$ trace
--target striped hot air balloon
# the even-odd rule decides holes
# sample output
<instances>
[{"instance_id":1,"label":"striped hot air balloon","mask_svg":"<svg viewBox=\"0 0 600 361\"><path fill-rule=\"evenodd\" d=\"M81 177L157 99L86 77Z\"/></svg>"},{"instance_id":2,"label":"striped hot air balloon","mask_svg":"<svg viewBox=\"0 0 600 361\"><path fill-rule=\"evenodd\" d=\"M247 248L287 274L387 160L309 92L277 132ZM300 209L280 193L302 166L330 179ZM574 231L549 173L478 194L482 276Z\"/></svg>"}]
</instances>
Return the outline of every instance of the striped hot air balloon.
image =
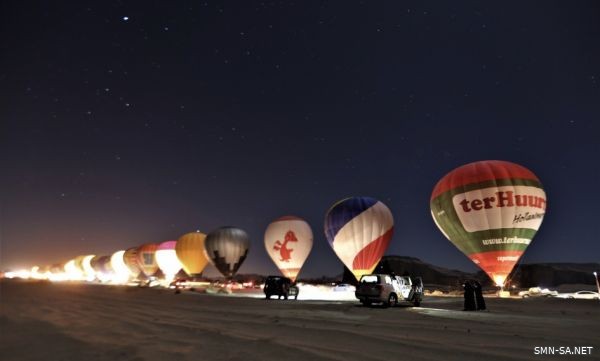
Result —
<instances>
[{"instance_id":1,"label":"striped hot air balloon","mask_svg":"<svg viewBox=\"0 0 600 361\"><path fill-rule=\"evenodd\" d=\"M327 213L325 219L325 235L334 251L347 268L351 270L358 281L362 275L371 273L385 252L393 235L393 217L388 207L376 199L368 197L352 197L340 201L333 205Z\"/></svg>"},{"instance_id":2,"label":"striped hot air balloon","mask_svg":"<svg viewBox=\"0 0 600 361\"><path fill-rule=\"evenodd\" d=\"M542 223L546 207L546 195L538 178L529 170L517 164L504 161L492 160L471 163L455 169L442 178L434 188L431 198L431 213L436 224L445 236L461 251L483 270L499 286L503 286L506 279L530 243Z\"/></svg>"}]
</instances>

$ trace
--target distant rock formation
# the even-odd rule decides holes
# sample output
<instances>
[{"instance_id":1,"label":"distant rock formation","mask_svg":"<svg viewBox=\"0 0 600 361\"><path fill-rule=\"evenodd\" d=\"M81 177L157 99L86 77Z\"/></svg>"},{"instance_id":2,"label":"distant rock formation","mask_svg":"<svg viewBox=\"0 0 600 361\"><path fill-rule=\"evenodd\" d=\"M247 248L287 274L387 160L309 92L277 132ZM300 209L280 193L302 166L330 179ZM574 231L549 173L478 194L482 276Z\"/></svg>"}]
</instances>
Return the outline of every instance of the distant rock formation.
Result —
<instances>
[{"instance_id":1,"label":"distant rock formation","mask_svg":"<svg viewBox=\"0 0 600 361\"><path fill-rule=\"evenodd\" d=\"M520 288L526 288L538 286L555 287L564 284L596 284L592 271L600 272L600 263L538 263L536 264L524 264L518 265L509 277L510 284ZM424 283L431 285L443 285L457 288L466 279L475 279L487 286L493 286L492 282L483 271L472 273L432 265L414 257L402 256L384 256L378 264L374 272L379 273L394 273L398 275L409 275L422 277ZM341 282L353 284L357 283L352 273L345 267Z\"/></svg>"},{"instance_id":2,"label":"distant rock formation","mask_svg":"<svg viewBox=\"0 0 600 361\"><path fill-rule=\"evenodd\" d=\"M379 273L394 273L398 275L407 275L420 276L425 284L447 285L452 286L459 286L464 279L475 278L474 274L462 271L435 266L424 262L417 258L406 256L384 256L375 268L374 272ZM357 283L352 273L345 267L342 281L346 283L355 284Z\"/></svg>"},{"instance_id":3,"label":"distant rock formation","mask_svg":"<svg viewBox=\"0 0 600 361\"><path fill-rule=\"evenodd\" d=\"M595 284L594 271L600 272L600 263L539 263L537 264L526 264L518 265L509 277L510 283L518 287L525 288L540 286L547 287L554 287L563 284Z\"/></svg>"}]
</instances>

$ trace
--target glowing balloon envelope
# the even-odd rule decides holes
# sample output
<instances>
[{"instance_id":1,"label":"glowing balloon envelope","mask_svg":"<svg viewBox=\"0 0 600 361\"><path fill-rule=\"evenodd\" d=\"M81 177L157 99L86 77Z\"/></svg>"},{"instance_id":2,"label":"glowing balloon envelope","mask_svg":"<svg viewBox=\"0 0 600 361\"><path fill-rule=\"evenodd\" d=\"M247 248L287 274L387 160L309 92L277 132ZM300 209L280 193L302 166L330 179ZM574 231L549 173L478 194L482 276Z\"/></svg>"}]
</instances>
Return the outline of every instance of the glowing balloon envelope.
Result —
<instances>
[{"instance_id":1,"label":"glowing balloon envelope","mask_svg":"<svg viewBox=\"0 0 600 361\"><path fill-rule=\"evenodd\" d=\"M308 256L312 248L313 242L313 234L311 229L307 222L298 217L292 216L284 216L274 221L267 227L264 238L264 241L267 252L284 276L289 277L294 283L301 268Z\"/></svg>"},{"instance_id":2,"label":"glowing balloon envelope","mask_svg":"<svg viewBox=\"0 0 600 361\"><path fill-rule=\"evenodd\" d=\"M167 241L158 245L155 255L156 261L159 267L165 276L165 280L170 281L174 278L176 274L180 271L182 267L181 263L177 257L175 248L177 241Z\"/></svg>"},{"instance_id":3,"label":"glowing balloon envelope","mask_svg":"<svg viewBox=\"0 0 600 361\"><path fill-rule=\"evenodd\" d=\"M84 275L85 271L83 267L83 261L86 256L84 255L79 255L81 256L77 256L74 260L75 266L81 275Z\"/></svg>"},{"instance_id":4,"label":"glowing balloon envelope","mask_svg":"<svg viewBox=\"0 0 600 361\"><path fill-rule=\"evenodd\" d=\"M437 183L431 197L431 213L436 224L445 236L461 251L483 270L499 286L503 286L506 279L530 243L542 223L546 207L546 195L538 178L529 170L519 165L504 161L491 160L475 162L460 167L450 172Z\"/></svg>"},{"instance_id":5,"label":"glowing balloon envelope","mask_svg":"<svg viewBox=\"0 0 600 361\"><path fill-rule=\"evenodd\" d=\"M65 264L57 263L56 264L52 264L50 267L50 272L54 274L61 274L65 272L64 268Z\"/></svg>"},{"instance_id":6,"label":"glowing balloon envelope","mask_svg":"<svg viewBox=\"0 0 600 361\"><path fill-rule=\"evenodd\" d=\"M64 271L67 278L67 279L72 280L79 280L83 278L83 274L77 267L75 262L75 258L67 262L64 266Z\"/></svg>"},{"instance_id":7,"label":"glowing balloon envelope","mask_svg":"<svg viewBox=\"0 0 600 361\"><path fill-rule=\"evenodd\" d=\"M112 278L113 274L113 270L110 266L110 261L111 257L107 255L105 256L95 257L91 260L91 264L95 272L95 276L101 281L104 282L108 281Z\"/></svg>"},{"instance_id":8,"label":"glowing balloon envelope","mask_svg":"<svg viewBox=\"0 0 600 361\"><path fill-rule=\"evenodd\" d=\"M325 235L335 253L349 270L353 273L358 281L362 275L372 273L386 250L393 235L394 223L392 214L387 206L374 198L366 197L352 197L337 202L328 211L325 218Z\"/></svg>"},{"instance_id":9,"label":"glowing balloon envelope","mask_svg":"<svg viewBox=\"0 0 600 361\"><path fill-rule=\"evenodd\" d=\"M126 250L123 256L124 262L128 268L132 278L137 278L141 271L139 264L138 247L133 247Z\"/></svg>"},{"instance_id":10,"label":"glowing balloon envelope","mask_svg":"<svg viewBox=\"0 0 600 361\"><path fill-rule=\"evenodd\" d=\"M159 268L155 257L155 253L158 247L158 244L146 244L139 247L138 252L138 264L143 274L149 277L156 273Z\"/></svg>"},{"instance_id":11,"label":"glowing balloon envelope","mask_svg":"<svg viewBox=\"0 0 600 361\"><path fill-rule=\"evenodd\" d=\"M216 268L226 277L233 277L247 256L249 249L250 242L247 233L239 228L231 227L222 227L208 234L205 241L205 248L207 257Z\"/></svg>"},{"instance_id":12,"label":"glowing balloon envelope","mask_svg":"<svg viewBox=\"0 0 600 361\"><path fill-rule=\"evenodd\" d=\"M176 253L179 260L182 264L184 271L189 275L195 277L200 276L209 261L208 260L205 253L205 243L206 235L198 231L194 232L188 233L180 237L176 245Z\"/></svg>"},{"instance_id":13,"label":"glowing balloon envelope","mask_svg":"<svg viewBox=\"0 0 600 361\"><path fill-rule=\"evenodd\" d=\"M88 255L83 258L82 263L82 267L84 271L85 276L88 281L92 281L95 277L95 272L91 264L92 259L96 257L95 255Z\"/></svg>"},{"instance_id":14,"label":"glowing balloon envelope","mask_svg":"<svg viewBox=\"0 0 600 361\"><path fill-rule=\"evenodd\" d=\"M121 250L116 252L111 256L110 263L112 270L114 271L113 282L118 283L125 283L128 281L131 274L127 266L124 261L125 250Z\"/></svg>"},{"instance_id":15,"label":"glowing balloon envelope","mask_svg":"<svg viewBox=\"0 0 600 361\"><path fill-rule=\"evenodd\" d=\"M90 260L90 264L93 269L95 274L103 271L99 262L102 256L95 256Z\"/></svg>"}]
</instances>

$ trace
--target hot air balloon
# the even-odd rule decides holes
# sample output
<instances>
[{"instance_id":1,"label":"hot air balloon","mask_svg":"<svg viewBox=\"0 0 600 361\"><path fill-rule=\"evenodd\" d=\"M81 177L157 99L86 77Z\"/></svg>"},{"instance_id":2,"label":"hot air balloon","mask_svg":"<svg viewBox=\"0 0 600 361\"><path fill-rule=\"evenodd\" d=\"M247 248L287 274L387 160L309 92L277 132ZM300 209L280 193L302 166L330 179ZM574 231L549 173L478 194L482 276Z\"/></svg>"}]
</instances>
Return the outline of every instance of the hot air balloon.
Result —
<instances>
[{"instance_id":1,"label":"hot air balloon","mask_svg":"<svg viewBox=\"0 0 600 361\"><path fill-rule=\"evenodd\" d=\"M505 161L492 160L471 163L460 167L450 172L439 181L433 191L430 202L433 219L443 234L460 250L484 271L498 286L502 287L507 277L524 252L542 223L546 207L546 195L538 178L529 170L519 165Z\"/></svg>"},{"instance_id":2,"label":"hot air balloon","mask_svg":"<svg viewBox=\"0 0 600 361\"><path fill-rule=\"evenodd\" d=\"M205 243L206 235L198 231L194 232L188 233L180 237L176 245L176 253L179 260L180 261L185 272L192 277L199 277L209 261L208 260L205 253Z\"/></svg>"},{"instance_id":3,"label":"hot air balloon","mask_svg":"<svg viewBox=\"0 0 600 361\"><path fill-rule=\"evenodd\" d=\"M148 277L152 276L159 268L156 262L155 253L158 246L157 244L146 244L139 247L138 252L138 265L141 269L142 273Z\"/></svg>"},{"instance_id":4,"label":"hot air balloon","mask_svg":"<svg viewBox=\"0 0 600 361\"><path fill-rule=\"evenodd\" d=\"M141 271L139 264L138 249L137 247L133 247L126 250L123 256L124 261L129 270L132 278L137 278Z\"/></svg>"},{"instance_id":5,"label":"hot air balloon","mask_svg":"<svg viewBox=\"0 0 600 361\"><path fill-rule=\"evenodd\" d=\"M86 255L79 255L81 256L77 256L74 260L75 262L75 266L80 274L83 276L85 272L84 268L82 263Z\"/></svg>"},{"instance_id":6,"label":"hot air balloon","mask_svg":"<svg viewBox=\"0 0 600 361\"><path fill-rule=\"evenodd\" d=\"M62 281L66 280L66 274L64 270L64 268L65 264L61 263L57 263L49 266L48 270L46 273L47 278L52 281Z\"/></svg>"},{"instance_id":7,"label":"hot air balloon","mask_svg":"<svg viewBox=\"0 0 600 361\"><path fill-rule=\"evenodd\" d=\"M291 216L285 216L275 220L267 227L264 238L264 241L267 252L283 275L290 278L294 283L301 268L308 256L312 248L313 242L313 233L308 223L299 217Z\"/></svg>"},{"instance_id":8,"label":"hot air balloon","mask_svg":"<svg viewBox=\"0 0 600 361\"><path fill-rule=\"evenodd\" d=\"M113 270L110 266L110 261L111 257L107 255L105 256L94 257L91 261L91 265L95 272L96 277L101 281L104 282L108 281L112 278L113 274Z\"/></svg>"},{"instance_id":9,"label":"hot air balloon","mask_svg":"<svg viewBox=\"0 0 600 361\"><path fill-rule=\"evenodd\" d=\"M50 267L50 272L53 274L63 274L64 272L64 264L58 263L54 264L53 263Z\"/></svg>"},{"instance_id":10,"label":"hot air balloon","mask_svg":"<svg viewBox=\"0 0 600 361\"><path fill-rule=\"evenodd\" d=\"M175 276L181 269L182 267L181 263L177 257L175 248L177 241L167 241L160 244L157 249L155 255L156 261L158 265L165 277L165 281L171 281Z\"/></svg>"},{"instance_id":11,"label":"hot air balloon","mask_svg":"<svg viewBox=\"0 0 600 361\"><path fill-rule=\"evenodd\" d=\"M90 260L90 264L95 274L96 273L101 272L101 270L99 262L98 262L101 256L95 256Z\"/></svg>"},{"instance_id":12,"label":"hot air balloon","mask_svg":"<svg viewBox=\"0 0 600 361\"><path fill-rule=\"evenodd\" d=\"M347 268L352 272L357 280L363 275L372 273L386 250L393 235L393 217L388 207L378 200L368 197L352 197L337 202L328 211L325 218L325 235L334 251Z\"/></svg>"},{"instance_id":13,"label":"hot air balloon","mask_svg":"<svg viewBox=\"0 0 600 361\"><path fill-rule=\"evenodd\" d=\"M47 279L48 279L51 273L50 272L50 266L46 265L47 266L43 266L38 269L38 274L40 274L42 278Z\"/></svg>"},{"instance_id":14,"label":"hot air balloon","mask_svg":"<svg viewBox=\"0 0 600 361\"><path fill-rule=\"evenodd\" d=\"M229 278L233 277L245 259L248 253L250 243L247 233L239 228L231 227L222 227L208 234L205 241L205 248L208 258L211 262L225 277Z\"/></svg>"},{"instance_id":15,"label":"hot air balloon","mask_svg":"<svg viewBox=\"0 0 600 361\"><path fill-rule=\"evenodd\" d=\"M82 263L82 267L84 271L84 274L87 280L90 281L94 280L95 276L95 272L92 266L91 261L97 256L93 255L88 255L83 258Z\"/></svg>"},{"instance_id":16,"label":"hot air balloon","mask_svg":"<svg viewBox=\"0 0 600 361\"><path fill-rule=\"evenodd\" d=\"M64 273L68 280L78 280L82 278L83 276L82 272L78 269L75 263L75 259L72 259L65 263L64 268Z\"/></svg>"},{"instance_id":17,"label":"hot air balloon","mask_svg":"<svg viewBox=\"0 0 600 361\"><path fill-rule=\"evenodd\" d=\"M125 283L128 281L131 274L128 267L125 263L124 258L125 250L121 250L114 253L111 257L110 261L110 265L114 273L113 282L118 283Z\"/></svg>"}]
</instances>

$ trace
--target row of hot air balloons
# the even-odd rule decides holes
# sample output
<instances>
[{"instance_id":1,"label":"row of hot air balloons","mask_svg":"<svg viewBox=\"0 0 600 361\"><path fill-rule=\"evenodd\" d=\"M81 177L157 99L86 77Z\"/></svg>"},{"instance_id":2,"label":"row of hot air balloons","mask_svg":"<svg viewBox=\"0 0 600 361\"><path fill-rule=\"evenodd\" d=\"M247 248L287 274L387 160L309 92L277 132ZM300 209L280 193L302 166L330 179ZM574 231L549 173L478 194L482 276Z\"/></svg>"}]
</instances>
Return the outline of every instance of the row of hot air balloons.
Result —
<instances>
[{"instance_id":1,"label":"row of hot air balloons","mask_svg":"<svg viewBox=\"0 0 600 361\"><path fill-rule=\"evenodd\" d=\"M435 223L446 237L484 271L498 286L502 286L541 225L546 207L546 197L539 179L529 170L519 165L504 161L479 161L462 166L445 175L435 186L430 201L431 213ZM117 252L110 256L80 256L68 263L70 269L88 276L92 272L97 275L112 273L122 274L123 280L141 275L148 277L161 270L167 280L171 280L182 268L191 277L199 276L210 261L226 277L234 276L248 255L250 242L246 232L236 227L222 227L206 235L196 232L185 234L176 241L169 241L158 244L148 244ZM350 197L336 203L326 212L324 230L328 242L341 261L358 278L372 272L384 254L393 236L394 220L390 209L382 202L370 197ZM300 217L286 216L275 220L268 225L264 237L266 251L283 275L295 281L312 248L313 234L310 225Z\"/></svg>"},{"instance_id":2,"label":"row of hot air balloons","mask_svg":"<svg viewBox=\"0 0 600 361\"><path fill-rule=\"evenodd\" d=\"M223 227L211 232L208 236L198 231L185 234L177 240L168 241L158 244L146 244L115 253L112 258L118 260L110 265L122 263L128 269L130 278L150 277L161 271L165 280L170 281L183 269L189 276L194 277L200 276L209 262L213 264L225 277L232 277L236 273L248 253L249 241L247 234L243 230L233 227ZM113 266L113 271L117 268Z\"/></svg>"},{"instance_id":3,"label":"row of hot air balloons","mask_svg":"<svg viewBox=\"0 0 600 361\"><path fill-rule=\"evenodd\" d=\"M156 275L160 271L164 280L170 282L182 269L190 276L195 277L200 275L208 263L212 262L219 271L227 277L231 277L236 273L247 254L249 246L249 240L247 235L243 230L232 227L223 227L211 232L208 236L198 231L185 234L177 240L172 240L156 244L150 243L120 251L105 256L85 255L79 256L65 263L62 267L58 265L47 267L45 271L35 268L34 276L47 275L49 279L64 280L99 280L103 282L125 283L132 279L148 278Z\"/></svg>"}]
</instances>

